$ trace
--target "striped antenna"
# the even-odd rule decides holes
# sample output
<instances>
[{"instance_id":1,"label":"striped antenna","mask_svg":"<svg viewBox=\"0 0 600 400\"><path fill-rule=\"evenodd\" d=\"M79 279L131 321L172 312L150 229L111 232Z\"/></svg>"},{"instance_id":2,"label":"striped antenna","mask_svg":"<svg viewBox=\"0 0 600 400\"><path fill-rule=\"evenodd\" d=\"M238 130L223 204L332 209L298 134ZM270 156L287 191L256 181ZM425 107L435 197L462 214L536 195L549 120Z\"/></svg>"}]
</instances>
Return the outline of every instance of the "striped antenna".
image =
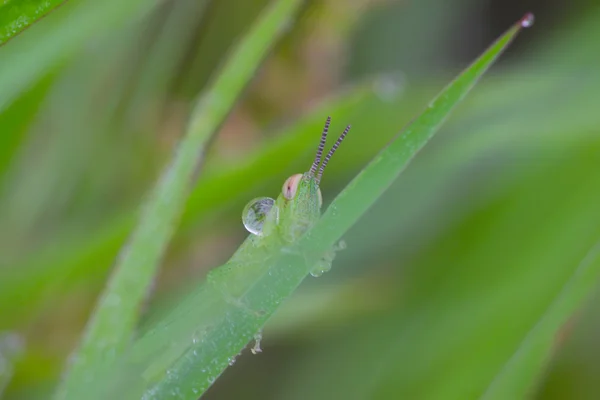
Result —
<instances>
[{"instance_id":1,"label":"striped antenna","mask_svg":"<svg viewBox=\"0 0 600 400\"><path fill-rule=\"evenodd\" d=\"M349 131L352 125L348 125L340 136L334 144L330 151L328 153L325 157L321 166L320 167L319 172L316 178L318 184L319 183L320 183L324 169L332 156L335 152Z\"/></svg>"},{"instance_id":2,"label":"striped antenna","mask_svg":"<svg viewBox=\"0 0 600 400\"><path fill-rule=\"evenodd\" d=\"M323 130L321 138L314 161L310 169L311 176L315 174L320 163L327 136L331 120L331 116L328 116Z\"/></svg>"}]
</instances>

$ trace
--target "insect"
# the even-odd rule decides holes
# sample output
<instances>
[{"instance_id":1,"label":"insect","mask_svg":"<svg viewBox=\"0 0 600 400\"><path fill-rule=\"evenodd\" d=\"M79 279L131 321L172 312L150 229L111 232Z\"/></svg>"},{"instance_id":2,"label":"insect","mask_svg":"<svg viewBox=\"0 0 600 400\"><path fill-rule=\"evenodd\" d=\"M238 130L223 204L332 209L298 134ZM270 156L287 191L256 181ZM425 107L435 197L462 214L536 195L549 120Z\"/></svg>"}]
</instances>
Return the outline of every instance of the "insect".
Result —
<instances>
[{"instance_id":1,"label":"insect","mask_svg":"<svg viewBox=\"0 0 600 400\"><path fill-rule=\"evenodd\" d=\"M248 335L253 335L256 343L252 350L253 354L260 351L260 328L269 315L269 307L262 308L256 298L248 299L248 293L252 291L265 275L270 276L269 267L273 265L274 258L294 243L317 222L321 215L322 198L319 186L325 168L350 129L346 128L326 155L322 157L331 120L328 116L314 160L308 172L293 175L285 181L277 200L263 197L251 200L243 211L242 220L250 234L230 259L224 264L212 270L207 277L208 285L202 287L167 320L145 340L152 341L157 337L169 345L163 356L150 355L157 360L145 367L142 375L146 381L158 381L166 373L167 367L179 360L190 345L189 332L194 331L193 347L197 342L217 340L210 335L223 333L218 330L233 320L238 321L235 328ZM307 266L313 276L318 276L330 269L336 251L345 248L343 242L333 247L317 264ZM275 293L265 298L268 303L282 294ZM205 353L190 350L192 358L200 357ZM233 349L231 355L239 353L240 349ZM196 319L203 321L201 326L195 324ZM140 345L141 352L149 345ZM210 363L215 360L212 355ZM143 361L135 360L141 365Z\"/></svg>"},{"instance_id":2,"label":"insect","mask_svg":"<svg viewBox=\"0 0 600 400\"><path fill-rule=\"evenodd\" d=\"M227 263L209 274L208 280L219 286L231 296L237 297L243 294L246 282L251 281L254 274L258 273L262 265L267 265L269 258L275 256L277 252L296 242L303 234L317 222L321 215L322 195L319 186L326 166L351 128L349 124L333 145L329 152L323 158L323 153L332 117L327 117L313 163L307 172L290 176L283 184L281 192L276 200L266 197L255 198L248 203L241 214L245 228L251 233ZM318 276L330 269L336 251L345 248L345 243L339 242L317 265L311 266L310 272L314 276Z\"/></svg>"},{"instance_id":3,"label":"insect","mask_svg":"<svg viewBox=\"0 0 600 400\"><path fill-rule=\"evenodd\" d=\"M309 170L303 174L294 174L283 183L282 191L276 200L263 197L254 199L248 203L243 212L242 218L244 225L249 232L258 236L265 236L280 235L283 241L290 243L296 241L307 229L313 225L320 216L320 211L322 204L322 196L319 185L324 171L329 161L349 131L350 125L345 129L321 163L322 156L331 120L328 116L314 160Z\"/></svg>"}]
</instances>

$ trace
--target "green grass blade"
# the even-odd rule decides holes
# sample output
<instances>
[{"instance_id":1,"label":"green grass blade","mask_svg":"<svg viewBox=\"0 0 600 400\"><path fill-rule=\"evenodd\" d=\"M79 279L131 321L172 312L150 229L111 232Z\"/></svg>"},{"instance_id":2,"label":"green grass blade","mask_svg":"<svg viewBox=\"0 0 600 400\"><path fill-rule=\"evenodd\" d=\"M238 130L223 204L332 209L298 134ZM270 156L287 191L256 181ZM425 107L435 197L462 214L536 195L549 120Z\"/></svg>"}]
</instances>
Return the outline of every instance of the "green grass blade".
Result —
<instances>
[{"instance_id":1,"label":"green grass blade","mask_svg":"<svg viewBox=\"0 0 600 400\"><path fill-rule=\"evenodd\" d=\"M85 0L81 1L68 1L62 6L35 24L5 45L0 47L0 88L0 112L4 109L22 93L36 83L40 78L79 50L84 43L95 35L113 32L134 19L142 16L156 5L158 1L131 0L127 1L116 0L94 1Z\"/></svg>"},{"instance_id":2,"label":"green grass blade","mask_svg":"<svg viewBox=\"0 0 600 400\"><path fill-rule=\"evenodd\" d=\"M299 119L293 127L285 127L273 135L276 139L271 140L268 145L243 157L234 163L229 163L226 168L218 166L204 172L190 195L181 223L183 231L226 207L243 207L248 197L261 192L251 192L256 188L264 185L270 180L280 180L283 160L298 160L299 164L306 161L300 156L307 155L306 162L312 155L315 129L319 129L324 115L330 113L341 120L348 119L352 115L360 115L362 120L354 122L372 127L372 121L382 119L386 126L393 126L397 113L392 113L392 106L381 100L374 91L371 82L365 82L351 87L321 102ZM133 228L135 221L131 212L116 217L86 235L78 235L77 241L70 237L59 237L34 255L33 259L14 265L8 273L0 270L0 317L9 323L16 323L9 318L20 318L44 302L43 292L39 288L60 285L63 291L90 279L90 274L104 273ZM282 172L291 174L297 171L292 167ZM202 193L212 193L203 197Z\"/></svg>"},{"instance_id":3,"label":"green grass blade","mask_svg":"<svg viewBox=\"0 0 600 400\"><path fill-rule=\"evenodd\" d=\"M117 369L123 385L116 388L119 392L125 388L149 386L143 398L154 399L176 396L180 398L196 398L208 388L263 326L282 301L289 297L308 274L309 269L353 224L385 190L433 135L452 110L465 96L521 29L522 21L518 22L437 97L421 115L417 118L368 165L334 201L314 228L296 245L284 252L276 252L260 272L247 274L242 281L237 274L228 275L228 264L213 271L211 281L218 281L220 285L204 284L176 307L173 313L159 323L136 343L126 361L125 369ZM230 284L240 295L234 299L226 298L219 288Z\"/></svg>"},{"instance_id":4,"label":"green grass blade","mask_svg":"<svg viewBox=\"0 0 600 400\"><path fill-rule=\"evenodd\" d=\"M385 148L337 197L314 228L312 233L305 238L306 245L322 253L335 243L367 210L393 182L426 143L430 140L453 109L466 95L514 38L531 17L528 15L514 25L468 68L439 94L428 106L426 110L418 117Z\"/></svg>"},{"instance_id":5,"label":"green grass blade","mask_svg":"<svg viewBox=\"0 0 600 400\"><path fill-rule=\"evenodd\" d=\"M88 384L102 367L111 361L127 347L137 321L139 309L152 282L162 255L170 239L184 207L206 143L222 122L271 46L288 25L300 1L296 0L280 0L270 5L253 28L234 51L217 78L204 96L200 98L194 110L185 135L180 143L172 161L152 192L140 216L140 221L119 259L108 284L86 329L81 346L74 358L67 377L59 391L59 398L76 398L86 391Z\"/></svg>"},{"instance_id":6,"label":"green grass blade","mask_svg":"<svg viewBox=\"0 0 600 400\"><path fill-rule=\"evenodd\" d=\"M53 10L63 4L66 0L33 0L9 1L0 6L0 46L27 28Z\"/></svg>"},{"instance_id":7,"label":"green grass blade","mask_svg":"<svg viewBox=\"0 0 600 400\"><path fill-rule=\"evenodd\" d=\"M13 377L14 372L13 367L15 363L21 360L24 350L22 340L18 335L12 332L0 332L0 398L2 398L5 390Z\"/></svg>"},{"instance_id":8,"label":"green grass blade","mask_svg":"<svg viewBox=\"0 0 600 400\"><path fill-rule=\"evenodd\" d=\"M517 347L512 355L501 368L480 398L484 400L505 399L510 398L517 399L526 398L530 392L532 385L538 377L548 361L556 340L556 334L597 286L600 275L600 242L597 242L590 250L571 275L554 299L542 313Z\"/></svg>"},{"instance_id":9,"label":"green grass blade","mask_svg":"<svg viewBox=\"0 0 600 400\"><path fill-rule=\"evenodd\" d=\"M147 98L164 99L169 86L177 74L177 69L192 41L196 26L207 6L208 0L186 0L173 3L148 53L144 60L144 66L136 80L136 87L131 96L130 105L127 111L129 118L145 118L148 111ZM159 112L158 105L151 108L152 112ZM173 46L173 43L178 43L178 46Z\"/></svg>"},{"instance_id":10,"label":"green grass blade","mask_svg":"<svg viewBox=\"0 0 600 400\"><path fill-rule=\"evenodd\" d=\"M31 126L34 119L35 113L39 111L43 99L48 93L54 82L55 75L49 75L17 99L6 109L0 113L0 125L5 133L0 138L0 181L4 178L7 170L16 157L16 155L27 137L28 128Z\"/></svg>"},{"instance_id":11,"label":"green grass blade","mask_svg":"<svg viewBox=\"0 0 600 400\"><path fill-rule=\"evenodd\" d=\"M593 259L600 232L600 216L589 217L598 203L600 184L590 184L599 148L597 139L586 146L557 144L527 152L530 163L501 163L496 174L485 174L486 185L495 190L493 195L470 204L467 214L441 230L429 242L425 253L411 259L402 255L404 249L394 252L395 259L388 255L396 274L388 279L395 287L396 299L380 308L379 312L324 334L307 356L308 363L301 362L286 373L294 390L284 383L286 399L318 398L328 389L330 398L371 398L478 399L496 378L500 384L495 389L493 398L512 399L531 398L533 384L543 369L550 353L558 350L564 336L559 328L563 317L572 315L571 300L580 301L597 282L599 263ZM393 208L378 205L369 218L360 222L360 228L370 233L378 227L376 211ZM385 198L403 207L409 204L402 190L395 197L388 191ZM557 302L560 292L574 295L568 302ZM392 242L409 246L410 240L396 235ZM476 193L469 191L464 200L468 203ZM459 180L468 181L473 177L465 174ZM348 363L349 358L362 361L358 363ZM495 391L506 385L507 392ZM512 357L520 361L507 363ZM512 382L508 375L519 379ZM453 201L444 197L445 204ZM455 180L453 187L461 187Z\"/></svg>"}]
</instances>

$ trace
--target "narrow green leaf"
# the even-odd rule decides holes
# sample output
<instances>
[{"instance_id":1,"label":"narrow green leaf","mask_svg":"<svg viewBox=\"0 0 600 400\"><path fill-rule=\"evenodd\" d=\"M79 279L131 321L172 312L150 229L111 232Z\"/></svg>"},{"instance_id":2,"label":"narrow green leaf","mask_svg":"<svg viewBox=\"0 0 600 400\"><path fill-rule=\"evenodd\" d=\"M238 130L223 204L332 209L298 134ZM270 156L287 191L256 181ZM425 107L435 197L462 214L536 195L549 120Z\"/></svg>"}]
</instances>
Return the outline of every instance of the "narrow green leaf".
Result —
<instances>
[{"instance_id":1,"label":"narrow green leaf","mask_svg":"<svg viewBox=\"0 0 600 400\"><path fill-rule=\"evenodd\" d=\"M112 32L148 12L159 2L155 0L146 1L142 0L110 0L98 1L82 0L80 1L69 1L12 40L0 47L0 99L0 111L3 110L23 92L31 87L50 70L78 51L84 43L95 35ZM8 6L14 3L11 1Z\"/></svg>"},{"instance_id":2,"label":"narrow green leaf","mask_svg":"<svg viewBox=\"0 0 600 400\"><path fill-rule=\"evenodd\" d=\"M329 113L340 119L346 119L353 115L360 115L362 120L355 123L371 127L373 120L384 119L386 126L393 126L394 119L384 118L392 115L391 106L379 98L373 89L372 82L365 82L351 87L321 102L294 123L294 127L286 127L272 136L277 137L256 152L251 153L224 167L217 167L203 173L189 197L181 223L181 231L196 224L208 215L239 203L243 206L248 197L253 195L253 188L260 187L270 180L280 177L282 170L281 160L294 160L313 151L314 130L320 128L323 116ZM90 275L106 271L135 224L132 213L116 216L85 236L71 237L59 237L41 251L35 253L30 260L14 265L5 271L0 269L0 317L8 323L14 323L12 319L21 318L45 300L44 293L40 288L60 284L64 291L75 285L90 279ZM284 169L284 172L292 173L297 171ZM208 197L201 193L212 193ZM407 118L402 116L398 120Z\"/></svg>"},{"instance_id":3,"label":"narrow green leaf","mask_svg":"<svg viewBox=\"0 0 600 400\"><path fill-rule=\"evenodd\" d=\"M2 397L13 376L14 370L14 364L19 361L23 356L24 348L21 337L12 332L0 332L0 397Z\"/></svg>"},{"instance_id":4,"label":"narrow green leaf","mask_svg":"<svg viewBox=\"0 0 600 400\"><path fill-rule=\"evenodd\" d=\"M116 370L122 382L113 387L113 394L120 393L125 387L131 391L132 398L141 394L133 391L148 385L143 398L154 399L173 397L182 398L196 398L206 390L238 355L285 299L289 297L308 274L309 270L364 213L397 177L419 150L426 144L455 106L459 103L517 34L527 18L512 27L460 76L440 93L437 98L358 175L333 202L316 225L297 244L278 252L265 261L268 265L258 273L247 275L242 283L236 273L231 276L239 296L234 299L226 298L219 288L209 283L204 284L176 307L172 314L160 322L136 343L122 366Z\"/></svg>"},{"instance_id":5,"label":"narrow green leaf","mask_svg":"<svg viewBox=\"0 0 600 400\"><path fill-rule=\"evenodd\" d=\"M2 45L59 6L67 0L31 0L11 1L9 0L0 5L0 45Z\"/></svg>"},{"instance_id":6,"label":"narrow green leaf","mask_svg":"<svg viewBox=\"0 0 600 400\"><path fill-rule=\"evenodd\" d=\"M156 273L160 260L183 210L203 155L205 145L229 112L273 43L287 27L300 2L299 0L279 0L270 5L241 43L235 48L218 77L198 102L194 110L185 135L179 144L171 162L158 182L141 212L140 219L129 242L123 250L108 284L86 329L82 343L71 364L66 379L58 393L58 398L78 398L88 390L88 385L102 367L115 359L128 345L137 321L139 309Z\"/></svg>"},{"instance_id":7,"label":"narrow green leaf","mask_svg":"<svg viewBox=\"0 0 600 400\"><path fill-rule=\"evenodd\" d=\"M430 103L425 111L418 117L385 148L337 197L321 218L310 234L305 237L305 246L321 253L334 244L367 210L381 195L398 176L415 156L433 136L456 105L460 102L513 39L531 17L528 15L518 22L501 37L467 69L449 85Z\"/></svg>"},{"instance_id":8,"label":"narrow green leaf","mask_svg":"<svg viewBox=\"0 0 600 400\"><path fill-rule=\"evenodd\" d=\"M500 164L499 174L482 173L495 192L485 200L468 204L469 211L424 243L424 251L415 257L403 258L404 249L385 256L398 273L387 277L396 287L398 298L385 309L325 335L301 364L287 372L289 380L284 384L286 399L320 399L325 392L332 398L356 399L369 398L479 399L486 391L495 393L494 399L532 399L533 385L540 376L550 356L557 348L556 335L563 323L597 283L600 262L597 257L597 244L600 232L600 216L593 213L600 196L600 185L592 179L600 148L596 139L586 145L554 145L528 153L526 163L513 161ZM369 220L360 222L360 228L373 232L378 222ZM396 235L391 243L412 245ZM465 174L454 185L469 181L472 176ZM398 197L397 208L407 206L406 199ZM361 363L348 363L350 357Z\"/></svg>"},{"instance_id":9,"label":"narrow green leaf","mask_svg":"<svg viewBox=\"0 0 600 400\"><path fill-rule=\"evenodd\" d=\"M208 0L184 0L173 3L148 53L145 57L144 66L140 72L135 89L132 93L128 112L130 116L140 115L142 119L146 117L147 107L147 98L154 98L160 99L165 97L168 86L177 74L177 69L181 62L194 38L195 29L207 6ZM177 47L172 45L178 43Z\"/></svg>"},{"instance_id":10,"label":"narrow green leaf","mask_svg":"<svg viewBox=\"0 0 600 400\"><path fill-rule=\"evenodd\" d=\"M501 368L480 398L484 400L521 399L526 398L531 389L533 383L539 376L548 360L556 341L556 334L583 302L598 285L600 277L600 242L597 242L590 250L571 275L554 299L543 312L515 349L512 355Z\"/></svg>"},{"instance_id":11,"label":"narrow green leaf","mask_svg":"<svg viewBox=\"0 0 600 400\"><path fill-rule=\"evenodd\" d=\"M39 110L43 100L54 82L55 76L51 74L41 80L33 87L29 91L25 92L6 109L0 113L0 125L5 133L0 138L0 179L3 179L7 169L27 136L28 130L34 119L35 113Z\"/></svg>"}]
</instances>

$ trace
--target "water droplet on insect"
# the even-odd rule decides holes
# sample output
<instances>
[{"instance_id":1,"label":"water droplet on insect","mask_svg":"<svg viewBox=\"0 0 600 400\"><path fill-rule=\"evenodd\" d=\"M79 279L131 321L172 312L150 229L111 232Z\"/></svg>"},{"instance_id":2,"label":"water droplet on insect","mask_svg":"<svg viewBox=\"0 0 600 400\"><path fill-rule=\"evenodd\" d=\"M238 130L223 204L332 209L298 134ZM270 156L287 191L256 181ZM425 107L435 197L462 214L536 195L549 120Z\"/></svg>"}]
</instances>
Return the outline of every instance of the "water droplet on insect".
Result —
<instances>
[{"instance_id":1,"label":"water droplet on insect","mask_svg":"<svg viewBox=\"0 0 600 400\"><path fill-rule=\"evenodd\" d=\"M250 233L257 235L262 235L263 227L264 223L269 212L274 207L275 201L274 199L266 197L259 197L261 198L256 198L250 201L245 207L242 214L242 220L245 227Z\"/></svg>"},{"instance_id":2,"label":"water droplet on insect","mask_svg":"<svg viewBox=\"0 0 600 400\"><path fill-rule=\"evenodd\" d=\"M233 366L236 362L236 357L231 357L228 362L229 366Z\"/></svg>"},{"instance_id":3,"label":"water droplet on insect","mask_svg":"<svg viewBox=\"0 0 600 400\"><path fill-rule=\"evenodd\" d=\"M521 19L520 23L523 28L527 28L532 26L533 25L535 21L535 17L533 13L528 13Z\"/></svg>"},{"instance_id":4,"label":"water droplet on insect","mask_svg":"<svg viewBox=\"0 0 600 400\"><path fill-rule=\"evenodd\" d=\"M200 391L196 388L192 388L192 392L195 394L198 394L199 392Z\"/></svg>"},{"instance_id":5,"label":"water droplet on insect","mask_svg":"<svg viewBox=\"0 0 600 400\"><path fill-rule=\"evenodd\" d=\"M262 352L262 350L260 346L262 338L262 330L259 330L254 336L255 343L253 347L251 349L252 354L256 355L257 354Z\"/></svg>"}]
</instances>

